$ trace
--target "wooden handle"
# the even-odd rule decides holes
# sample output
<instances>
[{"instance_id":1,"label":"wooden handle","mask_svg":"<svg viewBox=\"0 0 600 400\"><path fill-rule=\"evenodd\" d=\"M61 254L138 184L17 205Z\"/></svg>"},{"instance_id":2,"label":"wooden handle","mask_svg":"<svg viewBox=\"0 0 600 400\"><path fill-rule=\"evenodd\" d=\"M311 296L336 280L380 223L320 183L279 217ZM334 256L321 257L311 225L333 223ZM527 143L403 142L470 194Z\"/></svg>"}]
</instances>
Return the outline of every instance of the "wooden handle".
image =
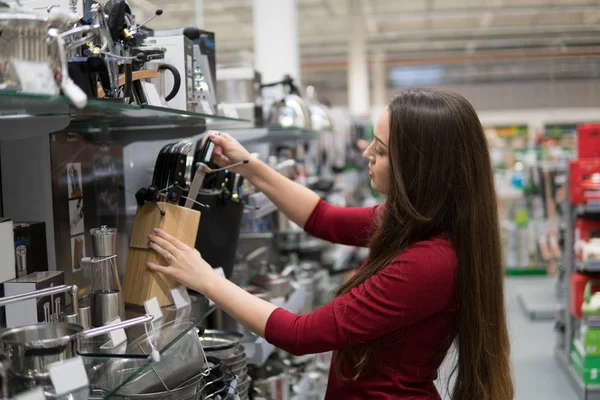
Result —
<instances>
[{"instance_id":1,"label":"wooden handle","mask_svg":"<svg viewBox=\"0 0 600 400\"><path fill-rule=\"evenodd\" d=\"M158 77L158 70L141 70L139 71L134 71L132 74L132 81L144 79L150 79ZM103 98L105 95L102 85L98 84L98 98ZM123 86L125 83L125 74L119 74L119 86Z\"/></svg>"}]
</instances>

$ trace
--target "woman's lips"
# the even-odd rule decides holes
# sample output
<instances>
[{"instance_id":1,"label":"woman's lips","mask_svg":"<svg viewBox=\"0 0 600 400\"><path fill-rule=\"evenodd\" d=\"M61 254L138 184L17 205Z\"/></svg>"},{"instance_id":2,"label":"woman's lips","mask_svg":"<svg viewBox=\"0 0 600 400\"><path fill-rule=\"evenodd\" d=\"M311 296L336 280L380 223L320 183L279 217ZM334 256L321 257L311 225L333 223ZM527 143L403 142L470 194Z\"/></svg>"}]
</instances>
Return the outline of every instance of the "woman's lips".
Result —
<instances>
[{"instance_id":1,"label":"woman's lips","mask_svg":"<svg viewBox=\"0 0 600 400\"><path fill-rule=\"evenodd\" d=\"M372 172L373 171L369 171L369 176L372 180L374 177L374 176Z\"/></svg>"}]
</instances>

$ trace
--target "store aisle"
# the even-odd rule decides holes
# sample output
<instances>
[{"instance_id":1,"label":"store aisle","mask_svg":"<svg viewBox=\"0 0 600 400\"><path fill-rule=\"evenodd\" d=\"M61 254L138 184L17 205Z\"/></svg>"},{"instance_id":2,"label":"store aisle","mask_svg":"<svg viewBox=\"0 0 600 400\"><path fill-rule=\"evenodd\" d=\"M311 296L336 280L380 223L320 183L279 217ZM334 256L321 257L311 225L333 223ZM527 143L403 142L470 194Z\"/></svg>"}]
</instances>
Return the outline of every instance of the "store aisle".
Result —
<instances>
[{"instance_id":1,"label":"store aisle","mask_svg":"<svg viewBox=\"0 0 600 400\"><path fill-rule=\"evenodd\" d=\"M553 329L555 321L533 321L525 316L517 300L518 291L525 290L532 278L516 278L512 277L506 279L506 296L509 325L512 348L513 370L516 388L516 400L532 400L536 399L553 400L576 400L577 396L566 376L555 360L554 355L555 338ZM450 363L446 362L443 367L439 377L447 377L450 372ZM445 381L439 392L445 394ZM447 395L443 399L450 399Z\"/></svg>"}]
</instances>

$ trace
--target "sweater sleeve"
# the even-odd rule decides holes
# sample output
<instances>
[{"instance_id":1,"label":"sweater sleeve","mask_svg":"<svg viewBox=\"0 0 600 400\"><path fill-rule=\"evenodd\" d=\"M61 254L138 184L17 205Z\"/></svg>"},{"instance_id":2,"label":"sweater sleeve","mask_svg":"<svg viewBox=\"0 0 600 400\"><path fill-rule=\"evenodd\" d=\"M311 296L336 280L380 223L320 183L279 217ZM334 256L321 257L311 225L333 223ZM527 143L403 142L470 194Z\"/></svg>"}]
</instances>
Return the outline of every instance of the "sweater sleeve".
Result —
<instances>
[{"instance_id":1,"label":"sweater sleeve","mask_svg":"<svg viewBox=\"0 0 600 400\"><path fill-rule=\"evenodd\" d=\"M267 322L265 336L270 343L294 355L299 355L325 352L367 342L411 324L449 307L454 297L456 283L457 259L450 243L446 240L417 244L406 251L361 285L342 296L335 298L332 302L309 314L299 316L279 308L272 313Z\"/></svg>"},{"instance_id":2,"label":"sweater sleeve","mask_svg":"<svg viewBox=\"0 0 600 400\"><path fill-rule=\"evenodd\" d=\"M367 246L375 226L377 206L373 207L344 207L334 206L321 199L313 211L305 225L304 230L312 236L334 243L362 247Z\"/></svg>"}]
</instances>

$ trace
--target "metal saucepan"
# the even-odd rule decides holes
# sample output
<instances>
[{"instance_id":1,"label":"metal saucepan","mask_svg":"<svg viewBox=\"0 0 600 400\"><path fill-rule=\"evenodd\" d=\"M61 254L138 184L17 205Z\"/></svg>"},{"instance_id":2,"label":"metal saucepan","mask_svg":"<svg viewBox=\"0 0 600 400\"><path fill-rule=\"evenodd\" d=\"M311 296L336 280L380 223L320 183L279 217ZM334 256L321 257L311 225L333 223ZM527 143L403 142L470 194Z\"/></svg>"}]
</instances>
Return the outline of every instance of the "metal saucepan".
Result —
<instances>
[{"instance_id":1,"label":"metal saucepan","mask_svg":"<svg viewBox=\"0 0 600 400\"><path fill-rule=\"evenodd\" d=\"M286 400L290 398L288 367L283 363L275 360L269 360L261 367L252 371L251 375L253 378L253 387L254 399Z\"/></svg>"},{"instance_id":2,"label":"metal saucepan","mask_svg":"<svg viewBox=\"0 0 600 400\"><path fill-rule=\"evenodd\" d=\"M48 365L54 362L65 360L75 357L83 346L84 339L100 336L112 331L152 321L153 316L147 315L118 323L84 331L81 325L59 322L43 323L8 329L0 330L0 349L10 358L12 365L12 374L21 377L37 380L48 379Z\"/></svg>"},{"instance_id":3,"label":"metal saucepan","mask_svg":"<svg viewBox=\"0 0 600 400\"><path fill-rule=\"evenodd\" d=\"M291 288L291 284L288 278L289 273L294 272L290 270L289 272L285 272L281 274L275 273L273 272L263 273L253 276L250 283L269 292L271 299L286 297L289 293Z\"/></svg>"}]
</instances>

